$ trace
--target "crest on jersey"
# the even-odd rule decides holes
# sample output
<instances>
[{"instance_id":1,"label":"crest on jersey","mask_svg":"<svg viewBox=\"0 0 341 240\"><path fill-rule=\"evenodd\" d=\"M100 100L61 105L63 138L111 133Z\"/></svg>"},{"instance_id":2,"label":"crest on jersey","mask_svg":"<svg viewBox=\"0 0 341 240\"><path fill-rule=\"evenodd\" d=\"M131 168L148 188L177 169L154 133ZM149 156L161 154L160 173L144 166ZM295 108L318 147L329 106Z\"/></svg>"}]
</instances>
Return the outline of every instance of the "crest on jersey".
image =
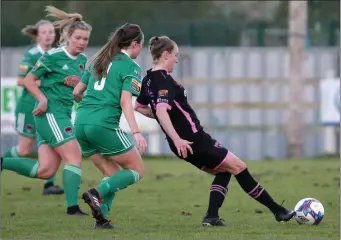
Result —
<instances>
[{"instance_id":1,"label":"crest on jersey","mask_svg":"<svg viewBox=\"0 0 341 240\"><path fill-rule=\"evenodd\" d=\"M214 146L217 148L222 148L223 146L217 141L216 141Z\"/></svg>"},{"instance_id":2,"label":"crest on jersey","mask_svg":"<svg viewBox=\"0 0 341 240\"><path fill-rule=\"evenodd\" d=\"M159 90L158 92L158 96L161 97L168 97L168 90Z\"/></svg>"},{"instance_id":3,"label":"crest on jersey","mask_svg":"<svg viewBox=\"0 0 341 240\"><path fill-rule=\"evenodd\" d=\"M80 70L83 71L84 71L84 67L85 68L83 64L80 64L79 67Z\"/></svg>"},{"instance_id":4,"label":"crest on jersey","mask_svg":"<svg viewBox=\"0 0 341 240\"><path fill-rule=\"evenodd\" d=\"M135 79L132 79L131 88L133 90L137 92L140 92L141 90L141 83Z\"/></svg>"},{"instance_id":5,"label":"crest on jersey","mask_svg":"<svg viewBox=\"0 0 341 240\"><path fill-rule=\"evenodd\" d=\"M64 130L66 134L71 135L73 131L71 126L68 126L67 128L66 126Z\"/></svg>"},{"instance_id":6,"label":"crest on jersey","mask_svg":"<svg viewBox=\"0 0 341 240\"><path fill-rule=\"evenodd\" d=\"M26 123L25 128L29 133L32 132L33 128L33 126L29 124L27 124Z\"/></svg>"},{"instance_id":7,"label":"crest on jersey","mask_svg":"<svg viewBox=\"0 0 341 240\"><path fill-rule=\"evenodd\" d=\"M19 67L19 68L22 72L27 73L28 70L28 66L23 64L22 63Z\"/></svg>"}]
</instances>

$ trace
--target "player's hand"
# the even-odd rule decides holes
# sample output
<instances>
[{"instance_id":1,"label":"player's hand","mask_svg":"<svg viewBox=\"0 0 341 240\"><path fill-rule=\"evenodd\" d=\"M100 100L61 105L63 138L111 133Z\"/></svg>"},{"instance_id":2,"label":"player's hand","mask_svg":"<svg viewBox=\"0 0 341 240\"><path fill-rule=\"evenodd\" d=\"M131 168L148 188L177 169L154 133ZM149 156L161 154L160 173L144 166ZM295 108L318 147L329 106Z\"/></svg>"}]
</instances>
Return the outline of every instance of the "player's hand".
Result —
<instances>
[{"instance_id":1,"label":"player's hand","mask_svg":"<svg viewBox=\"0 0 341 240\"><path fill-rule=\"evenodd\" d=\"M178 153L179 156L185 158L187 158L187 151L189 151L192 155L193 153L193 151L190 145L194 142L189 142L189 141L178 138L180 139L176 139L178 140L173 141L175 146L176 146Z\"/></svg>"},{"instance_id":2,"label":"player's hand","mask_svg":"<svg viewBox=\"0 0 341 240\"><path fill-rule=\"evenodd\" d=\"M147 143L145 139L142 135L141 133L135 133L134 136L136 143L138 147L138 150L142 153L144 153L146 151L147 147Z\"/></svg>"},{"instance_id":3,"label":"player's hand","mask_svg":"<svg viewBox=\"0 0 341 240\"><path fill-rule=\"evenodd\" d=\"M68 86L74 87L75 86L79 83L80 79L80 77L73 75L69 76L64 79L64 84Z\"/></svg>"},{"instance_id":4,"label":"player's hand","mask_svg":"<svg viewBox=\"0 0 341 240\"><path fill-rule=\"evenodd\" d=\"M46 98L40 101L39 102L39 103L36 109L33 110L33 114L34 116L38 116L44 114L47 110L47 104L48 102Z\"/></svg>"}]
</instances>

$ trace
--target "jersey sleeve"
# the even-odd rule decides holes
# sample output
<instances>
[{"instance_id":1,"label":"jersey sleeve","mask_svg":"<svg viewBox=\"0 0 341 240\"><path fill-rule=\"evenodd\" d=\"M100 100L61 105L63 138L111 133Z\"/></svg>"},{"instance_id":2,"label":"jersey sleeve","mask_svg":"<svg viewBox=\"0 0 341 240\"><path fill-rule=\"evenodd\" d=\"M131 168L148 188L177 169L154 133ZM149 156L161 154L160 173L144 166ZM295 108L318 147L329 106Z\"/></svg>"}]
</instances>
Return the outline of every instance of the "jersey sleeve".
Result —
<instances>
[{"instance_id":1,"label":"jersey sleeve","mask_svg":"<svg viewBox=\"0 0 341 240\"><path fill-rule=\"evenodd\" d=\"M87 71L86 69L81 79L81 82L87 85L88 85L89 79L91 77L91 73L89 69Z\"/></svg>"},{"instance_id":2,"label":"jersey sleeve","mask_svg":"<svg viewBox=\"0 0 341 240\"><path fill-rule=\"evenodd\" d=\"M133 96L139 96L141 91L141 70L137 65L135 66L130 66L127 70L122 76L123 82L122 90L125 90L132 93Z\"/></svg>"},{"instance_id":3,"label":"jersey sleeve","mask_svg":"<svg viewBox=\"0 0 341 240\"><path fill-rule=\"evenodd\" d=\"M156 89L155 89L157 94L156 107L165 106L166 106L168 110L171 110L172 106L171 106L174 99L175 93L174 84L173 86L172 82L167 79L165 79L162 76L163 79L158 80L160 81L155 81L156 85Z\"/></svg>"},{"instance_id":4,"label":"jersey sleeve","mask_svg":"<svg viewBox=\"0 0 341 240\"><path fill-rule=\"evenodd\" d=\"M137 98L136 101L136 105L142 107L147 107L149 103L148 99L148 95L147 95L148 93L146 92L146 88L143 82L142 81L142 86L140 94Z\"/></svg>"},{"instance_id":5,"label":"jersey sleeve","mask_svg":"<svg viewBox=\"0 0 341 240\"><path fill-rule=\"evenodd\" d=\"M53 61L51 60L52 56L47 53L44 54L44 55L39 58L39 59L36 63L31 71L31 73L37 77L39 79L43 76L51 72L52 72L53 65Z\"/></svg>"},{"instance_id":6,"label":"jersey sleeve","mask_svg":"<svg viewBox=\"0 0 341 240\"><path fill-rule=\"evenodd\" d=\"M30 71L34 65L33 58L29 53L26 53L23 57L20 62L18 74L18 77L26 77L26 76Z\"/></svg>"}]
</instances>

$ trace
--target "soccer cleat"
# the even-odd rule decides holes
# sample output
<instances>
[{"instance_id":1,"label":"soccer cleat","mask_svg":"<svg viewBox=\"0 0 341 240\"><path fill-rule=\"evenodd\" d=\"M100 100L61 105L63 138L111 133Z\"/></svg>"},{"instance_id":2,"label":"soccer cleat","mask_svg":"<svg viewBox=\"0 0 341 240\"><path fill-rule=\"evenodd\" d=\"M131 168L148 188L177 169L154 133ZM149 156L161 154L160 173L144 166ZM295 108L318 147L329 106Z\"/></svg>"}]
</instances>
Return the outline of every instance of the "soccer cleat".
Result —
<instances>
[{"instance_id":1,"label":"soccer cleat","mask_svg":"<svg viewBox=\"0 0 341 240\"><path fill-rule=\"evenodd\" d=\"M211 217L206 214L203 219L202 224L202 226L225 226L225 221L222 219L218 217Z\"/></svg>"},{"instance_id":2,"label":"soccer cleat","mask_svg":"<svg viewBox=\"0 0 341 240\"><path fill-rule=\"evenodd\" d=\"M82 194L82 199L88 204L92 211L92 214L95 219L100 222L105 222L106 220L101 211L100 205L101 201L101 200L98 193L96 189L91 189L86 192Z\"/></svg>"},{"instance_id":3,"label":"soccer cleat","mask_svg":"<svg viewBox=\"0 0 341 240\"><path fill-rule=\"evenodd\" d=\"M68 207L67 211L67 215L74 216L88 216L88 214L83 212L79 207L77 204L76 206Z\"/></svg>"},{"instance_id":4,"label":"soccer cleat","mask_svg":"<svg viewBox=\"0 0 341 240\"><path fill-rule=\"evenodd\" d=\"M99 221L97 220L94 225L94 228L97 229L112 229L116 228L110 223L110 220L105 219L105 221Z\"/></svg>"},{"instance_id":5,"label":"soccer cleat","mask_svg":"<svg viewBox=\"0 0 341 240\"><path fill-rule=\"evenodd\" d=\"M3 157L1 157L1 173L3 169L2 165L3 167Z\"/></svg>"},{"instance_id":6,"label":"soccer cleat","mask_svg":"<svg viewBox=\"0 0 341 240\"><path fill-rule=\"evenodd\" d=\"M279 212L275 214L275 217L276 221L281 222L286 222L290 220L295 216L296 212L293 210L291 210L284 208L283 207L282 211Z\"/></svg>"},{"instance_id":7,"label":"soccer cleat","mask_svg":"<svg viewBox=\"0 0 341 240\"><path fill-rule=\"evenodd\" d=\"M280 208L278 212L274 214L275 216L276 221L281 222L286 222L290 220L295 216L296 212L294 210L290 210L283 207L284 200L281 204Z\"/></svg>"},{"instance_id":8,"label":"soccer cleat","mask_svg":"<svg viewBox=\"0 0 341 240\"><path fill-rule=\"evenodd\" d=\"M52 185L43 189L43 195L59 195L64 194L64 190L58 186L54 185Z\"/></svg>"}]
</instances>

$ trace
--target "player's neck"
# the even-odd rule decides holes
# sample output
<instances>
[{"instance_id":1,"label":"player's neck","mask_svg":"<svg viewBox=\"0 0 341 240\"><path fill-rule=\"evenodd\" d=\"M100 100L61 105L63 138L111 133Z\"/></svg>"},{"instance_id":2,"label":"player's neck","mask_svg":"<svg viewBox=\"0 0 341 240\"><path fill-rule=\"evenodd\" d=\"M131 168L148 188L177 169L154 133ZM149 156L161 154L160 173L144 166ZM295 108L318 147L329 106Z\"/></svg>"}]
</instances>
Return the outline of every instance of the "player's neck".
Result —
<instances>
[{"instance_id":1,"label":"player's neck","mask_svg":"<svg viewBox=\"0 0 341 240\"><path fill-rule=\"evenodd\" d=\"M160 63L159 64L155 64L153 67L152 71L163 70L165 70L168 74L169 72L168 68L164 65L165 64Z\"/></svg>"},{"instance_id":2,"label":"player's neck","mask_svg":"<svg viewBox=\"0 0 341 240\"><path fill-rule=\"evenodd\" d=\"M64 48L66 49L65 50L71 55L75 57L76 57L80 54L75 51L69 46L68 46Z\"/></svg>"},{"instance_id":3,"label":"player's neck","mask_svg":"<svg viewBox=\"0 0 341 240\"><path fill-rule=\"evenodd\" d=\"M51 46L49 46L38 44L38 49L39 47L42 52L46 52L51 49Z\"/></svg>"}]
</instances>

